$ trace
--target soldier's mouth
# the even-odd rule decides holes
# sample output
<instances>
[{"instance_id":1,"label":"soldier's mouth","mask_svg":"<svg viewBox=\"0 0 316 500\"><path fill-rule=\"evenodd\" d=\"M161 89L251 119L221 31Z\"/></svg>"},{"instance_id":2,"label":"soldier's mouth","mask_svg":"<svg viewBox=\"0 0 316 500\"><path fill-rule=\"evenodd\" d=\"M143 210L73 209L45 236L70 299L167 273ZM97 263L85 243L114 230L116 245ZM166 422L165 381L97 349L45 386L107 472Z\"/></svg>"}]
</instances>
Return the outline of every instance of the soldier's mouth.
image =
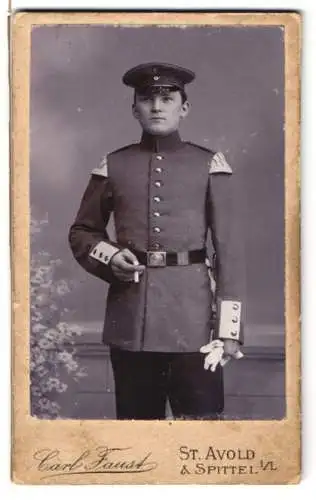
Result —
<instances>
[{"instance_id":1,"label":"soldier's mouth","mask_svg":"<svg viewBox=\"0 0 316 500\"><path fill-rule=\"evenodd\" d=\"M165 121L165 118L161 117L153 117L149 120L154 121L159 121L157 122L161 121Z\"/></svg>"}]
</instances>

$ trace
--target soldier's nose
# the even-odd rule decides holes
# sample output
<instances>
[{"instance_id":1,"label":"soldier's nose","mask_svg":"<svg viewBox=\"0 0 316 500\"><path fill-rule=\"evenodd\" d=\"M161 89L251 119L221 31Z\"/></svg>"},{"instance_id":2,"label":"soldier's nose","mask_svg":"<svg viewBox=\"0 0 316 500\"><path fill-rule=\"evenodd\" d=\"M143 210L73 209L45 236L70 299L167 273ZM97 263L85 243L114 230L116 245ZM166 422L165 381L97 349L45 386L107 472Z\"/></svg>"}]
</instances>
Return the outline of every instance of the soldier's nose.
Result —
<instances>
[{"instance_id":1,"label":"soldier's nose","mask_svg":"<svg viewBox=\"0 0 316 500\"><path fill-rule=\"evenodd\" d=\"M152 106L152 111L155 112L159 111L160 109L160 101L159 97L153 97L152 102L151 100Z\"/></svg>"}]
</instances>

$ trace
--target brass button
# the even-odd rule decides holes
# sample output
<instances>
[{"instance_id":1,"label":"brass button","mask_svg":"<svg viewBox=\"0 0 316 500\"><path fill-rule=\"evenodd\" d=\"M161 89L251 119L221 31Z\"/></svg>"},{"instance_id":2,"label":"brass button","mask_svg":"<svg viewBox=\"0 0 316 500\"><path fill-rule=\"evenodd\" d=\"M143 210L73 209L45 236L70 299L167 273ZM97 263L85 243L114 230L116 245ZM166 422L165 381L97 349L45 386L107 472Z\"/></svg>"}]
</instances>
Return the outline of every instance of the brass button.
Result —
<instances>
[{"instance_id":1,"label":"brass button","mask_svg":"<svg viewBox=\"0 0 316 500\"><path fill-rule=\"evenodd\" d=\"M152 214L156 217L160 217L161 213L160 215L160 212L156 211Z\"/></svg>"},{"instance_id":2,"label":"brass button","mask_svg":"<svg viewBox=\"0 0 316 500\"><path fill-rule=\"evenodd\" d=\"M233 336L237 336L237 332L236 331L232 331L231 334Z\"/></svg>"},{"instance_id":3,"label":"brass button","mask_svg":"<svg viewBox=\"0 0 316 500\"><path fill-rule=\"evenodd\" d=\"M234 323L237 323L238 321L238 319L235 315L232 319L233 324Z\"/></svg>"},{"instance_id":4,"label":"brass button","mask_svg":"<svg viewBox=\"0 0 316 500\"><path fill-rule=\"evenodd\" d=\"M153 200L158 203L162 200L161 199L159 196L154 196Z\"/></svg>"},{"instance_id":5,"label":"brass button","mask_svg":"<svg viewBox=\"0 0 316 500\"><path fill-rule=\"evenodd\" d=\"M160 155L157 155L156 158L157 160L161 160L164 158Z\"/></svg>"},{"instance_id":6,"label":"brass button","mask_svg":"<svg viewBox=\"0 0 316 500\"><path fill-rule=\"evenodd\" d=\"M153 230L155 233L160 233L161 231L162 230L158 227L154 227Z\"/></svg>"},{"instance_id":7,"label":"brass button","mask_svg":"<svg viewBox=\"0 0 316 500\"><path fill-rule=\"evenodd\" d=\"M236 303L233 304L233 309L236 310L240 309L239 308L239 305Z\"/></svg>"},{"instance_id":8,"label":"brass button","mask_svg":"<svg viewBox=\"0 0 316 500\"><path fill-rule=\"evenodd\" d=\"M161 181L155 181L154 184L156 187L161 187L162 183Z\"/></svg>"},{"instance_id":9,"label":"brass button","mask_svg":"<svg viewBox=\"0 0 316 500\"><path fill-rule=\"evenodd\" d=\"M160 173L162 172L162 168L160 167L156 167L155 170L155 172Z\"/></svg>"}]
</instances>

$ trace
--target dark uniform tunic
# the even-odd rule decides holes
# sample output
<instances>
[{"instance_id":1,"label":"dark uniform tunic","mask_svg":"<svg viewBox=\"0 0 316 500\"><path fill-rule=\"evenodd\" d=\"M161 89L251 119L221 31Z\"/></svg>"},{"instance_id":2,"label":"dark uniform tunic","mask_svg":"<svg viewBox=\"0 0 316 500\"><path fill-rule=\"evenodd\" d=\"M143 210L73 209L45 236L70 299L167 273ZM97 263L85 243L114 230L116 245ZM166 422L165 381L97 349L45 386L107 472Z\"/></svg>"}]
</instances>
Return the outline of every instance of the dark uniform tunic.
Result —
<instances>
[{"instance_id":1,"label":"dark uniform tunic","mask_svg":"<svg viewBox=\"0 0 316 500\"><path fill-rule=\"evenodd\" d=\"M71 227L69 236L71 248L76 259L87 271L110 283L103 334L103 339L106 344L133 351L180 352L194 352L210 341L211 306L213 299L208 272L205 262L187 265L185 258L186 252L205 248L208 229L210 231L217 258L217 292L222 338L240 339L240 309L238 282L235 277L236 266L234 244L231 237L231 167L218 169L212 161L215 153L199 146L181 141L177 132L166 137L153 136L144 133L140 144L133 144L108 154L99 168L94 170L82 200L75 222ZM125 247L137 251L155 251L178 252L180 265L182 251L184 258L183 265L160 267L147 267L137 283L120 282L113 276L109 263L111 256L119 249ZM106 227L112 210L114 214L117 242L109 242ZM98 261L94 257L101 241L109 243L97 255Z\"/></svg>"}]
</instances>

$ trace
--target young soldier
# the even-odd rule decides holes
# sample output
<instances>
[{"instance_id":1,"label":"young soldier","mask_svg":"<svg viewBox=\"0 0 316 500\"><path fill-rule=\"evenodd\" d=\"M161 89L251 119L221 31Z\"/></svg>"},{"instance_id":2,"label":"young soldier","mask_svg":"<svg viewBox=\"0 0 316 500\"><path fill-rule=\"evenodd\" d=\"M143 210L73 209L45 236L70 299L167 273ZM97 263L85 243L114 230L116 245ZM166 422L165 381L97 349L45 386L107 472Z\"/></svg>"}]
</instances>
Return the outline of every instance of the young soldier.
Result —
<instances>
[{"instance_id":1,"label":"young soldier","mask_svg":"<svg viewBox=\"0 0 316 500\"><path fill-rule=\"evenodd\" d=\"M223 391L222 368L219 363L222 352L226 358L240 356L241 331L240 327L241 305L237 281L235 277L236 265L233 242L230 234L231 220L231 169L222 154L181 140L178 130L181 120L188 115L190 107L184 87L194 79L194 73L181 67L162 63L149 63L135 67L125 73L123 82L134 89L133 114L142 127L141 142L126 146L105 156L99 168L94 169L75 221L70 230L69 241L75 258L88 272L110 283L103 335L103 341L109 345L115 383L117 419L164 419L167 398L175 418L217 419L223 409ZM209 229L216 253L217 297L217 322L215 338L223 340L210 343L212 305L214 300L206 263L206 236ZM114 215L117 242L110 241L105 229L112 211Z\"/></svg>"}]
</instances>

